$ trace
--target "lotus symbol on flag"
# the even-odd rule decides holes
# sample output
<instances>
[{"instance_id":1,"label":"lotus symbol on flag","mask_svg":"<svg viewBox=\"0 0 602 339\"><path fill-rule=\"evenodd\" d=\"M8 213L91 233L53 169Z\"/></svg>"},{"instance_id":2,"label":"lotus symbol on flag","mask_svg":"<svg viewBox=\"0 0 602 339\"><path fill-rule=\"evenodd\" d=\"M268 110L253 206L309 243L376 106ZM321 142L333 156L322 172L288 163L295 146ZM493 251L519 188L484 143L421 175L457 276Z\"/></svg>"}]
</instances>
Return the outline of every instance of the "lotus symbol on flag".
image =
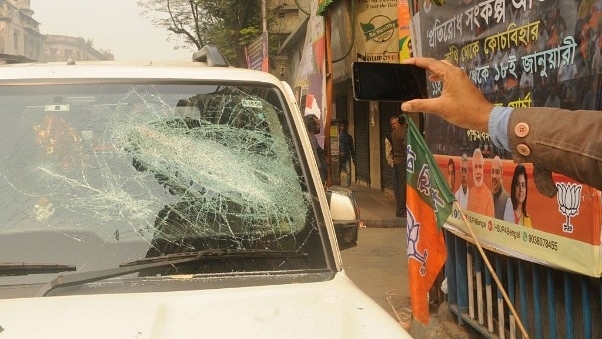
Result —
<instances>
[{"instance_id":1,"label":"lotus symbol on flag","mask_svg":"<svg viewBox=\"0 0 602 339\"><path fill-rule=\"evenodd\" d=\"M560 182L555 184L558 190L557 197L558 205L560 213L566 217L566 221L563 225L563 232L568 233L573 233L573 226L570 221L571 217L577 216L579 214L579 210L581 198L582 185L571 183Z\"/></svg>"},{"instance_id":2,"label":"lotus symbol on flag","mask_svg":"<svg viewBox=\"0 0 602 339\"><path fill-rule=\"evenodd\" d=\"M406 222L408 241L407 253L409 257L414 259L421 263L420 272L421 277L426 275L426 263L428 256L428 250L424 250L423 254L419 253L418 245L420 238L420 232L419 230L421 226L416 220L412 212L408 209Z\"/></svg>"}]
</instances>

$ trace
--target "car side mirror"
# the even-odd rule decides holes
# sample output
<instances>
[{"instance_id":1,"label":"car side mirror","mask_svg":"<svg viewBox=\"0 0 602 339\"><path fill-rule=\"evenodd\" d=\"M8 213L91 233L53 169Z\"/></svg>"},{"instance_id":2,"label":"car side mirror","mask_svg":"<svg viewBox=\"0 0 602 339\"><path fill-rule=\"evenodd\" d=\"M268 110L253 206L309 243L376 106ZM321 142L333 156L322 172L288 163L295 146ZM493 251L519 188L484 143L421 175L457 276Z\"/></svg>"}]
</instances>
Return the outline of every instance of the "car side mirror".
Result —
<instances>
[{"instance_id":1,"label":"car side mirror","mask_svg":"<svg viewBox=\"0 0 602 339\"><path fill-rule=\"evenodd\" d=\"M326 192L328 202L330 209L339 247L342 250L357 246L358 233L360 221L360 211L353 191L346 187L334 185L328 188Z\"/></svg>"}]
</instances>

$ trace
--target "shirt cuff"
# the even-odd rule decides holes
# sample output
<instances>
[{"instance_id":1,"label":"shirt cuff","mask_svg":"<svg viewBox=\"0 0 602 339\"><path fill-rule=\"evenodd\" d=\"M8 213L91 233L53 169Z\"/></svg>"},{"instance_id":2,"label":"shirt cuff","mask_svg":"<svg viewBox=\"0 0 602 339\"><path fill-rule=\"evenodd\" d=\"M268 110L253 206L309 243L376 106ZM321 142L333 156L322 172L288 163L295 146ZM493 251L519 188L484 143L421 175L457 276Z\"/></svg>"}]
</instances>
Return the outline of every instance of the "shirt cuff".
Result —
<instances>
[{"instance_id":1,"label":"shirt cuff","mask_svg":"<svg viewBox=\"0 0 602 339\"><path fill-rule=\"evenodd\" d=\"M508 135L507 131L509 118L513 108L507 107L495 106L492 110L490 114L488 125L489 135L491 140L496 147L504 149L510 151Z\"/></svg>"}]
</instances>

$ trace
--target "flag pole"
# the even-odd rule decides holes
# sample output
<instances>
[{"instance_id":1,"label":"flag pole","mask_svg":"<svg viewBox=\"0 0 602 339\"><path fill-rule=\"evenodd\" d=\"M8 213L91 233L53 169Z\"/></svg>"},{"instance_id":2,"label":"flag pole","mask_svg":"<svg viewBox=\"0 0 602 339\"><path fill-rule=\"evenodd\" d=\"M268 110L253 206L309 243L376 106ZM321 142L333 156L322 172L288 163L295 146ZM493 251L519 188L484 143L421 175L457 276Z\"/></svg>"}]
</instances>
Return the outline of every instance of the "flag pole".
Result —
<instances>
[{"instance_id":1,"label":"flag pole","mask_svg":"<svg viewBox=\"0 0 602 339\"><path fill-rule=\"evenodd\" d=\"M470 234L479 252L492 276L504 299L508 306L510 311L515 318L520 329L524 339L529 339L529 336L516 310L511 302L507 293L498 277L493 268L489 260L483 250L481 245L476 236L466 216L463 212L457 200L454 200L454 204L457 209L461 212L462 219L468 229Z\"/></svg>"}]
</instances>

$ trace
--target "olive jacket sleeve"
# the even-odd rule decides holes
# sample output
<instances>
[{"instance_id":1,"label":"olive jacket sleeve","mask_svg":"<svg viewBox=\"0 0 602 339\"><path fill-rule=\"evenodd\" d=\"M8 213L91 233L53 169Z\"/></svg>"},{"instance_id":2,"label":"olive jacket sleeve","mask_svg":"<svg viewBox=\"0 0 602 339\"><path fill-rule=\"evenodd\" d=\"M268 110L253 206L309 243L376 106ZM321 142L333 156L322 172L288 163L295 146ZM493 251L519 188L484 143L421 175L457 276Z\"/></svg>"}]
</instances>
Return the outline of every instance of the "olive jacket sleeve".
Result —
<instances>
[{"instance_id":1,"label":"olive jacket sleeve","mask_svg":"<svg viewBox=\"0 0 602 339\"><path fill-rule=\"evenodd\" d=\"M596 111L573 111L555 108L518 108L513 110L508 121L507 134L514 161L520 163L529 162L534 164L534 179L537 189L542 193L550 197L556 194L557 189L552 179L552 172L560 173L592 187L602 190L602 112Z\"/></svg>"}]
</instances>

